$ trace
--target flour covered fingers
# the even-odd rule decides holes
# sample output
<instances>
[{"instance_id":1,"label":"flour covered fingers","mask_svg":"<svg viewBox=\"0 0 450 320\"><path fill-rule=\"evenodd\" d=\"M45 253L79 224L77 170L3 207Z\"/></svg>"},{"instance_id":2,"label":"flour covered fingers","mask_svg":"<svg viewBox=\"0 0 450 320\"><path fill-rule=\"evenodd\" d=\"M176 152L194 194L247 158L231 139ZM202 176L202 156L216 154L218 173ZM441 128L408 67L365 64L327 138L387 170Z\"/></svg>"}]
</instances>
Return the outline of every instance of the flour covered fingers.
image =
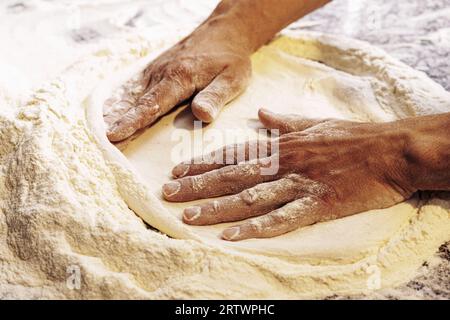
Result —
<instances>
[{"instance_id":1,"label":"flour covered fingers","mask_svg":"<svg viewBox=\"0 0 450 320\"><path fill-rule=\"evenodd\" d=\"M132 107L115 122L110 125L107 135L110 141L120 141L128 137L138 130L151 124L161 116L168 112L171 108L180 102L188 98L193 94L195 87L187 83L172 78L168 78L162 80L147 92L142 95L136 102L136 105Z\"/></svg>"},{"instance_id":2,"label":"flour covered fingers","mask_svg":"<svg viewBox=\"0 0 450 320\"><path fill-rule=\"evenodd\" d=\"M232 66L228 66L212 80L210 84L197 94L193 100L191 106L192 111L196 118L205 122L208 123L212 122L216 117L225 104L231 101L243 91L248 84L251 73L250 60L244 59Z\"/></svg>"},{"instance_id":3,"label":"flour covered fingers","mask_svg":"<svg viewBox=\"0 0 450 320\"><path fill-rule=\"evenodd\" d=\"M198 199L215 197L230 194L234 194L260 183L276 179L276 172L270 169L272 162L272 158L268 157L254 162L228 166L201 174L194 176L188 176L171 182L164 185L162 189L164 198L169 201L174 201L178 202L189 201Z\"/></svg>"},{"instance_id":4,"label":"flour covered fingers","mask_svg":"<svg viewBox=\"0 0 450 320\"><path fill-rule=\"evenodd\" d=\"M193 225L206 225L241 220L267 213L297 198L302 195L302 187L303 179L296 175L288 175L287 177L277 180L260 184L254 187L245 190L237 194L189 207L184 210L183 222Z\"/></svg>"},{"instance_id":5,"label":"flour covered fingers","mask_svg":"<svg viewBox=\"0 0 450 320\"><path fill-rule=\"evenodd\" d=\"M270 140L255 140L239 144L229 145L218 149L210 153L181 163L174 167L172 171L173 177L178 178L197 175L229 165L238 164L243 162L260 158L264 158L271 155L272 151L272 144Z\"/></svg>"},{"instance_id":6,"label":"flour covered fingers","mask_svg":"<svg viewBox=\"0 0 450 320\"><path fill-rule=\"evenodd\" d=\"M108 130L128 112L132 108L135 106L140 96L144 94L149 82L149 76L142 72L140 74L126 82L114 90L110 98L105 101L103 107L103 118Z\"/></svg>"},{"instance_id":7,"label":"flour covered fingers","mask_svg":"<svg viewBox=\"0 0 450 320\"><path fill-rule=\"evenodd\" d=\"M329 209L326 203L317 198L308 195L304 197L291 202L282 207L261 216L249 220L241 224L225 229L222 234L222 238L226 240L233 241L242 240L252 238L265 238L278 236L302 227L310 225L323 220L328 213Z\"/></svg>"}]
</instances>

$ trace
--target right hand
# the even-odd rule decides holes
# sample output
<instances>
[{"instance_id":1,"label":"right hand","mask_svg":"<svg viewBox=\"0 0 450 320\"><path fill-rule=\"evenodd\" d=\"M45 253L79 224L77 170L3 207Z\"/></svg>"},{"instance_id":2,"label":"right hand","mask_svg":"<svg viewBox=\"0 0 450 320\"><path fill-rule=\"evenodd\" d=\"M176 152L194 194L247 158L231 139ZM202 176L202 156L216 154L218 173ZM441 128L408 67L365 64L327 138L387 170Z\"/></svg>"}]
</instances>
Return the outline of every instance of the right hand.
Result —
<instances>
[{"instance_id":1,"label":"right hand","mask_svg":"<svg viewBox=\"0 0 450 320\"><path fill-rule=\"evenodd\" d=\"M229 41L230 36L226 26L215 20L209 20L196 29L193 33L165 52L147 66L143 73L137 78L128 82L118 90L116 95L105 102L104 119L108 127L107 135L110 141L117 142L125 139L140 129L150 125L177 105L182 102L193 97L191 106L193 114L200 120L210 123L215 118L223 106L241 93L245 88L251 75L250 50L238 44L242 41L236 41L236 34L233 41Z\"/></svg>"}]
</instances>

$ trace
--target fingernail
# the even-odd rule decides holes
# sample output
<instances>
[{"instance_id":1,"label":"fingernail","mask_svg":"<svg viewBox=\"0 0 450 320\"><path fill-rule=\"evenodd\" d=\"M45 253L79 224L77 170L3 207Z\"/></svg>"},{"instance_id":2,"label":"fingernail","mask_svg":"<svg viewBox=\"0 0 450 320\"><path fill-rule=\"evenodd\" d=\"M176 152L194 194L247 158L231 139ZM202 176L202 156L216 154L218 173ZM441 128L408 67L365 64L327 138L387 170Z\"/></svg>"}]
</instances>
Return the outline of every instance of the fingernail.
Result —
<instances>
[{"instance_id":1,"label":"fingernail","mask_svg":"<svg viewBox=\"0 0 450 320\"><path fill-rule=\"evenodd\" d=\"M230 227L232 228L225 229L222 234L223 239L231 241L232 240L236 239L240 232L240 228L238 227Z\"/></svg>"},{"instance_id":2,"label":"fingernail","mask_svg":"<svg viewBox=\"0 0 450 320\"><path fill-rule=\"evenodd\" d=\"M188 221L192 221L197 219L201 214L201 208L197 206L191 206L193 207L189 207L184 210L184 215L183 213L184 220Z\"/></svg>"},{"instance_id":3,"label":"fingernail","mask_svg":"<svg viewBox=\"0 0 450 320\"><path fill-rule=\"evenodd\" d=\"M175 181L176 182L171 182L163 185L163 193L166 198L174 195L180 191L181 185L180 183Z\"/></svg>"},{"instance_id":4,"label":"fingernail","mask_svg":"<svg viewBox=\"0 0 450 320\"><path fill-rule=\"evenodd\" d=\"M216 108L215 108L211 105L207 104L206 106L205 104L205 108L208 112L209 113L212 115L214 115L216 112Z\"/></svg>"},{"instance_id":5,"label":"fingernail","mask_svg":"<svg viewBox=\"0 0 450 320\"><path fill-rule=\"evenodd\" d=\"M190 166L185 164L181 164L179 165L178 165L173 169L172 174L174 177L179 178L184 177L188 172L190 168Z\"/></svg>"}]
</instances>

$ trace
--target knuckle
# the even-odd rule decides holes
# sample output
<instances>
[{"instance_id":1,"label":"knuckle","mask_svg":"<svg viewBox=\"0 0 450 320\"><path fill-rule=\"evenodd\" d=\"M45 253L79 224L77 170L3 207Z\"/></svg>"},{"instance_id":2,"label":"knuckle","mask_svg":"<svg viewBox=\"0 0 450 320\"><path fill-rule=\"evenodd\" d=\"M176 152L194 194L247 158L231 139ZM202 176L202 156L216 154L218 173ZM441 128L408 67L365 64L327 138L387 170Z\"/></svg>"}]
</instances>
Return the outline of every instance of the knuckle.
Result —
<instances>
[{"instance_id":1,"label":"knuckle","mask_svg":"<svg viewBox=\"0 0 450 320\"><path fill-rule=\"evenodd\" d=\"M250 188L250 189L245 190L239 194L240 199L245 203L248 205L252 205L253 204L259 199L259 195L258 191L254 188Z\"/></svg>"},{"instance_id":2,"label":"knuckle","mask_svg":"<svg viewBox=\"0 0 450 320\"><path fill-rule=\"evenodd\" d=\"M190 63L188 62L177 62L179 63L175 63L172 65L168 66L166 72L166 76L171 79L183 79L190 78L192 73L192 68Z\"/></svg>"},{"instance_id":3,"label":"knuckle","mask_svg":"<svg viewBox=\"0 0 450 320\"><path fill-rule=\"evenodd\" d=\"M167 69L165 76L171 83L172 89L177 89L179 93L187 91L194 92L196 88L195 83L195 77L192 71L192 68L189 63L185 62L181 62L174 65Z\"/></svg>"},{"instance_id":4,"label":"knuckle","mask_svg":"<svg viewBox=\"0 0 450 320\"><path fill-rule=\"evenodd\" d=\"M270 215L270 219L269 223L275 225L279 225L286 221L287 216L285 211L282 209L280 209L275 212L274 212Z\"/></svg>"},{"instance_id":5,"label":"knuckle","mask_svg":"<svg viewBox=\"0 0 450 320\"><path fill-rule=\"evenodd\" d=\"M221 205L220 201L216 200L215 199L212 203L212 212L214 215L218 215L220 212Z\"/></svg>"},{"instance_id":6,"label":"knuckle","mask_svg":"<svg viewBox=\"0 0 450 320\"><path fill-rule=\"evenodd\" d=\"M201 175L197 176L190 177L188 178L190 182L192 190L195 192L198 192L205 189L205 180L203 176Z\"/></svg>"},{"instance_id":7,"label":"knuckle","mask_svg":"<svg viewBox=\"0 0 450 320\"><path fill-rule=\"evenodd\" d=\"M144 94L139 100L139 103L137 107L138 108L143 108L151 105L155 100L155 94L153 93L146 93L148 94Z\"/></svg>"},{"instance_id":8,"label":"knuckle","mask_svg":"<svg viewBox=\"0 0 450 320\"><path fill-rule=\"evenodd\" d=\"M228 166L221 169L220 169L216 172L217 176L218 179L222 181L229 181L235 179L237 174L237 167L233 166Z\"/></svg>"},{"instance_id":9,"label":"knuckle","mask_svg":"<svg viewBox=\"0 0 450 320\"><path fill-rule=\"evenodd\" d=\"M308 196L320 199L326 194L329 192L330 188L324 184L315 180L308 178L304 177L301 184L300 188L303 193Z\"/></svg>"},{"instance_id":10,"label":"knuckle","mask_svg":"<svg viewBox=\"0 0 450 320\"><path fill-rule=\"evenodd\" d=\"M197 104L207 103L208 104L213 105L218 102L220 102L223 98L219 88L214 90L210 90L199 93L195 99Z\"/></svg>"},{"instance_id":11,"label":"knuckle","mask_svg":"<svg viewBox=\"0 0 450 320\"><path fill-rule=\"evenodd\" d=\"M228 87L228 91L233 95L243 91L248 84L250 80L250 75L246 75L244 71L244 73L236 72L237 73L227 75L223 77L224 81Z\"/></svg>"},{"instance_id":12,"label":"knuckle","mask_svg":"<svg viewBox=\"0 0 450 320\"><path fill-rule=\"evenodd\" d=\"M320 192L318 192L318 196L321 201L326 205L331 205L340 201L340 197L338 192L336 188L332 186L322 184L320 188Z\"/></svg>"},{"instance_id":13,"label":"knuckle","mask_svg":"<svg viewBox=\"0 0 450 320\"><path fill-rule=\"evenodd\" d=\"M262 223L258 221L254 220L249 222L248 222L246 226L247 231L251 234L260 234L263 229Z\"/></svg>"},{"instance_id":14,"label":"knuckle","mask_svg":"<svg viewBox=\"0 0 450 320\"><path fill-rule=\"evenodd\" d=\"M296 173L292 173L287 175L286 178L295 184L299 184L303 182L305 182L305 178L301 175Z\"/></svg>"}]
</instances>

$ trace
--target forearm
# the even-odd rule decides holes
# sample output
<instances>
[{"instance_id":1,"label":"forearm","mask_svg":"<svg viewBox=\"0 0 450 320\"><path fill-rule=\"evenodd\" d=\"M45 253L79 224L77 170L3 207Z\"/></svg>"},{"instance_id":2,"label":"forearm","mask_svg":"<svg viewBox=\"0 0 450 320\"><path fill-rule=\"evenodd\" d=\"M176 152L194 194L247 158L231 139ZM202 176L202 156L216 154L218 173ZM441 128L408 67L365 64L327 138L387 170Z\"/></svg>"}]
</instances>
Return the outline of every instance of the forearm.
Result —
<instances>
[{"instance_id":1,"label":"forearm","mask_svg":"<svg viewBox=\"0 0 450 320\"><path fill-rule=\"evenodd\" d=\"M405 157L408 167L408 178L413 188L417 190L450 190L450 113L416 117L399 121L397 125L407 127L410 133L408 141L405 148Z\"/></svg>"},{"instance_id":2,"label":"forearm","mask_svg":"<svg viewBox=\"0 0 450 320\"><path fill-rule=\"evenodd\" d=\"M228 41L233 42L248 51L253 52L272 38L279 31L291 23L320 7L329 2L331 0L223 0L216 8L210 16L199 28L207 26L209 31L216 37L227 37Z\"/></svg>"}]
</instances>

